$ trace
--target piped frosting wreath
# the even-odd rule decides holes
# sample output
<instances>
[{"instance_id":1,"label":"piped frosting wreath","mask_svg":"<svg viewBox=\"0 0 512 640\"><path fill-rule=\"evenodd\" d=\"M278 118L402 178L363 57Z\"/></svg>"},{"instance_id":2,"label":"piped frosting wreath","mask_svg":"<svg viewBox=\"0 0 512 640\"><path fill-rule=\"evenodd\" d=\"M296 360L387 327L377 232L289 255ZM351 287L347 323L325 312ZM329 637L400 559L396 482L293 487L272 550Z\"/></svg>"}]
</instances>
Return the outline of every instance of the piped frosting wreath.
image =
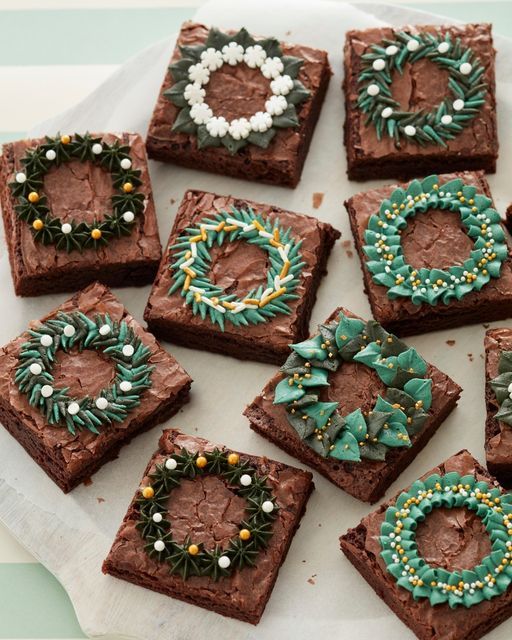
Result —
<instances>
[{"instance_id":1,"label":"piped frosting wreath","mask_svg":"<svg viewBox=\"0 0 512 640\"><path fill-rule=\"evenodd\" d=\"M384 460L390 448L411 447L411 439L425 423L432 400L432 380L426 376L427 365L414 349L409 347L372 320L367 322L341 314L335 321L319 326L319 334L308 340L291 346L292 352L281 370L286 376L275 387L274 404L282 404L285 408L288 421L303 441L321 456L358 463L364 458L371 460ZM385 395L379 395L372 409L366 412L359 408L346 415L337 412L338 402L324 402L319 399L323 388L329 386L329 373L336 371L345 362L357 362L372 368L386 386Z\"/></svg>"},{"instance_id":2,"label":"piped frosting wreath","mask_svg":"<svg viewBox=\"0 0 512 640\"><path fill-rule=\"evenodd\" d=\"M230 212L222 211L211 217L203 218L199 224L187 228L170 248L173 261L169 268L174 282L169 291L169 296L179 290L195 316L200 315L203 320L208 316L211 322L224 330L226 320L238 327L261 323L282 313L290 314L289 302L299 296L294 292L299 284L301 269L305 265L299 251L302 241L294 238L290 229L283 230L277 219L264 218L250 209L237 209L233 206ZM215 245L220 246L225 242L243 241L261 248L268 256L268 266L265 283L250 291L241 299L226 293L209 279L208 275L211 265L210 251Z\"/></svg>"},{"instance_id":3,"label":"piped frosting wreath","mask_svg":"<svg viewBox=\"0 0 512 640\"><path fill-rule=\"evenodd\" d=\"M512 581L512 494L501 494L500 490L483 481L477 481L473 475L462 476L454 471L444 475L434 474L423 480L416 481L407 492L401 493L395 504L387 508L380 533L381 556L398 586L411 592L414 600L429 599L431 606L446 603L453 608L461 605L468 608L505 593L509 588ZM462 508L471 510L480 518L491 541L491 553L482 559L478 565L461 571L449 571L444 568L430 566L419 553L416 538L416 530L419 524L425 521L435 508L453 509Z\"/></svg>"},{"instance_id":4,"label":"piped frosting wreath","mask_svg":"<svg viewBox=\"0 0 512 640\"><path fill-rule=\"evenodd\" d=\"M12 193L17 199L15 210L19 218L30 225L35 240L46 245L53 244L58 249L64 249L68 252L75 250L81 251L89 247L97 248L108 243L112 238L130 235L137 215L143 211L145 196L137 190L141 183L141 171L133 168L130 146L121 144L117 139L112 144L87 133L83 136L78 134L47 137L45 142L33 148L28 149L21 161L23 168L16 172L13 180L9 185ZM118 191L111 197L112 211L92 223L74 220L64 222L58 217L53 215L48 205L48 199L44 192L44 176L53 168L74 160L93 163L111 174L113 187Z\"/></svg>"},{"instance_id":5,"label":"piped frosting wreath","mask_svg":"<svg viewBox=\"0 0 512 640\"><path fill-rule=\"evenodd\" d=\"M219 450L201 453L183 449L156 465L149 477L151 483L143 487L137 500L140 515L137 526L145 543L145 551L159 562L168 564L170 574L178 574L185 580L192 576L209 576L215 581L245 567L254 565L261 550L265 549L273 533L272 524L278 512L278 505L266 480L247 460L242 460L238 453ZM172 527L169 519L172 515L172 491L185 479L192 480L210 473L221 478L232 491L246 500L246 519L240 522L238 532L225 547L217 545L207 549L204 544L195 542L189 534L181 544L173 539Z\"/></svg>"},{"instance_id":6,"label":"piped frosting wreath","mask_svg":"<svg viewBox=\"0 0 512 640\"><path fill-rule=\"evenodd\" d=\"M204 44L189 46L179 46L181 57L168 68L174 83L163 95L180 109L172 130L193 135L197 138L197 147L223 146L233 155L249 143L266 149L279 129L297 127L299 123L296 106L308 99L310 93L297 77L304 60L283 54L279 41L273 38L256 40L243 27L239 32L229 35L212 27ZM209 107L207 91L211 76L225 65L231 66L244 65L250 69L257 69L268 82L270 95L266 100L263 109L229 121Z\"/></svg>"},{"instance_id":7,"label":"piped frosting wreath","mask_svg":"<svg viewBox=\"0 0 512 640\"><path fill-rule=\"evenodd\" d=\"M442 34L423 33L411 34L400 30L395 36L371 45L368 52L361 55L361 69L358 79L359 86L358 107L366 116L366 124L374 126L378 139L387 136L393 139L398 148L403 140L423 146L430 144L446 147L448 141L456 137L478 114L486 99L488 88L483 79L485 68L470 47L465 47L459 38L453 40L450 33ZM403 74L406 63L412 64L422 59L427 59L449 75L448 84L450 95L445 97L432 110L404 111L393 96L393 73Z\"/></svg>"},{"instance_id":8,"label":"piped frosting wreath","mask_svg":"<svg viewBox=\"0 0 512 640\"><path fill-rule=\"evenodd\" d=\"M364 235L365 244L362 248L367 258L366 265L376 283L387 288L387 294L390 299L410 298L413 303L419 305L424 303L434 305L440 302L447 304L454 299L458 300L473 291L479 291L493 278L499 278L502 264L508 256L508 249L498 213L492 206L492 202L486 195L478 193L476 187L466 183L459 178L441 184L437 175L433 175L422 180L413 180L406 189L398 188L380 203L379 211L370 217ZM454 265L447 268L416 268L406 262L402 246L401 235L411 219L432 209L446 210L448 215L458 215L467 234L474 242L474 248L462 265Z\"/></svg>"}]
</instances>

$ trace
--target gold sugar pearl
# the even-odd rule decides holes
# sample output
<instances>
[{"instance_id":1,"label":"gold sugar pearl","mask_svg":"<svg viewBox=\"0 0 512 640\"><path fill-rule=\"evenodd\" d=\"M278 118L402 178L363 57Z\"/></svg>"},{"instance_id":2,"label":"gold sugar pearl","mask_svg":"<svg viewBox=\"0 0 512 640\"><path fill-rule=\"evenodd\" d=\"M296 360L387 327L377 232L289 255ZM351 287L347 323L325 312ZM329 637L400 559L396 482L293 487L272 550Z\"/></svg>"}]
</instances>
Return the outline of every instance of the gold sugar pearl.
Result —
<instances>
[{"instance_id":1,"label":"gold sugar pearl","mask_svg":"<svg viewBox=\"0 0 512 640\"><path fill-rule=\"evenodd\" d=\"M98 240L102 237L102 233L100 229L96 228L94 228L91 232L91 236L94 240Z\"/></svg>"},{"instance_id":2,"label":"gold sugar pearl","mask_svg":"<svg viewBox=\"0 0 512 640\"><path fill-rule=\"evenodd\" d=\"M71 141L71 137L68 135L62 135L60 139L60 142L65 145L69 144Z\"/></svg>"},{"instance_id":3,"label":"gold sugar pearl","mask_svg":"<svg viewBox=\"0 0 512 640\"><path fill-rule=\"evenodd\" d=\"M247 529L243 529L239 531L239 536L242 541L246 541L250 539L251 535L250 531Z\"/></svg>"},{"instance_id":4,"label":"gold sugar pearl","mask_svg":"<svg viewBox=\"0 0 512 640\"><path fill-rule=\"evenodd\" d=\"M239 463L240 458L239 454L235 453L230 453L227 458L228 464L233 465L235 465Z\"/></svg>"},{"instance_id":5,"label":"gold sugar pearl","mask_svg":"<svg viewBox=\"0 0 512 640\"><path fill-rule=\"evenodd\" d=\"M37 231L43 229L44 225L43 221L40 219L35 219L32 224L33 229Z\"/></svg>"},{"instance_id":6,"label":"gold sugar pearl","mask_svg":"<svg viewBox=\"0 0 512 640\"><path fill-rule=\"evenodd\" d=\"M37 203L39 201L40 197L38 193L34 191L29 193L28 198L29 202L33 203Z\"/></svg>"},{"instance_id":7,"label":"gold sugar pearl","mask_svg":"<svg viewBox=\"0 0 512 640\"><path fill-rule=\"evenodd\" d=\"M142 490L142 494L145 499L150 499L154 497L154 490L151 486L147 486Z\"/></svg>"},{"instance_id":8,"label":"gold sugar pearl","mask_svg":"<svg viewBox=\"0 0 512 640\"><path fill-rule=\"evenodd\" d=\"M133 185L131 182L128 182L124 183L122 188L125 193L129 193L133 191Z\"/></svg>"},{"instance_id":9,"label":"gold sugar pearl","mask_svg":"<svg viewBox=\"0 0 512 640\"><path fill-rule=\"evenodd\" d=\"M198 545L194 544L190 544L192 545L189 545L187 550L190 555L194 556L198 554L199 553L199 549Z\"/></svg>"},{"instance_id":10,"label":"gold sugar pearl","mask_svg":"<svg viewBox=\"0 0 512 640\"><path fill-rule=\"evenodd\" d=\"M196 461L196 466L199 468L204 468L207 464L207 460L205 456L199 456Z\"/></svg>"}]
</instances>

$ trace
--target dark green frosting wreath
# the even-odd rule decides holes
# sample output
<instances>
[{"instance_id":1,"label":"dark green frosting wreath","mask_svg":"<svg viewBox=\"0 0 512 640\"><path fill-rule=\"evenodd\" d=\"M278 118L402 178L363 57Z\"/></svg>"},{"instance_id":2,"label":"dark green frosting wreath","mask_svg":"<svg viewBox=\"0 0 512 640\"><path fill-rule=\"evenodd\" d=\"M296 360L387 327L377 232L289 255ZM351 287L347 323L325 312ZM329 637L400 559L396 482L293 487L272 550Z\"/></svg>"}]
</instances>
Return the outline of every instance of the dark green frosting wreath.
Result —
<instances>
[{"instance_id":1,"label":"dark green frosting wreath","mask_svg":"<svg viewBox=\"0 0 512 640\"><path fill-rule=\"evenodd\" d=\"M17 200L15 210L19 218L31 225L34 239L46 245L53 244L59 249L64 249L68 252L104 245L112 238L130 234L133 228L135 217L144 210L144 194L136 190L142 184L140 170L133 169L130 146L122 144L117 140L110 144L104 140L87 134L64 135L52 138L47 136L44 143L27 150L21 161L23 169L17 172L9 186L13 195ZM112 197L112 212L104 215L101 220L95 220L91 223L74 220L63 223L60 218L53 216L43 191L45 174L53 167L57 167L72 160L94 163L110 173L113 185L117 192Z\"/></svg>"},{"instance_id":2,"label":"dark green frosting wreath","mask_svg":"<svg viewBox=\"0 0 512 640\"><path fill-rule=\"evenodd\" d=\"M498 420L512 427L512 351L502 351L499 358L498 371L499 375L490 381L490 385L494 392L499 405L499 409L496 413L494 417Z\"/></svg>"},{"instance_id":3,"label":"dark green frosting wreath","mask_svg":"<svg viewBox=\"0 0 512 640\"><path fill-rule=\"evenodd\" d=\"M60 312L55 317L43 322L37 327L28 331L30 339L22 345L19 353L15 381L20 391L26 395L30 405L39 409L49 424L66 427L74 435L78 429L86 429L98 435L100 427L125 420L131 410L139 406L142 393L151 386L151 375L153 367L147 364L151 353L125 321L113 321L108 314L98 315L93 319L78 311L67 313ZM77 398L70 396L67 387L59 388L54 386L53 370L58 349L68 353L72 350L90 349L100 351L115 363L116 374L112 383L95 397L88 396Z\"/></svg>"},{"instance_id":4,"label":"dark green frosting wreath","mask_svg":"<svg viewBox=\"0 0 512 640\"><path fill-rule=\"evenodd\" d=\"M341 313L333 323L319 325L319 334L308 340L291 346L293 351L280 371L287 375L275 388L274 404L282 404L286 407L288 421L305 443L321 456L356 462L364 458L372 460L384 460L389 448L411 446L411 437L420 430L427 418L432 399L432 380L426 377L427 365L417 352L387 332L375 321L364 322ZM383 398L380 394L372 410L364 413L360 408L342 417L337 411L338 402L324 402L320 400L321 389L329 385L328 374L343 366L343 362L358 362L374 369L387 388Z\"/></svg>"},{"instance_id":5,"label":"dark green frosting wreath","mask_svg":"<svg viewBox=\"0 0 512 640\"><path fill-rule=\"evenodd\" d=\"M473 475L460 476L456 471L443 475L433 474L423 481L417 480L407 492L401 493L395 504L387 508L380 534L381 556L386 564L388 572L393 576L399 586L411 592L415 600L427 598L432 606L445 603L454 608L461 605L468 608L506 593L512 581L512 494L501 494L500 490L483 481L477 481ZM479 565L462 571L448 571L443 568L430 566L419 553L416 541L416 527L427 518L429 513L436 508L466 508L476 513L483 523L492 543L490 554L483 559Z\"/></svg>"},{"instance_id":6,"label":"dark green frosting wreath","mask_svg":"<svg viewBox=\"0 0 512 640\"><path fill-rule=\"evenodd\" d=\"M393 138L398 148L404 139L422 146L435 144L446 147L446 142L456 137L478 114L485 102L488 86L482 79L485 69L470 47L463 46L459 38L453 40L450 34L434 34L426 33L412 34L402 31L396 33L394 39L387 38L369 47L369 52L361 55L361 71L358 77L359 91L357 103L362 112L367 115L366 125L374 125L378 139L387 136ZM430 111L402 111L400 105L392 96L393 73L398 72L402 75L405 63L414 63L424 57L449 74L448 85L450 94Z\"/></svg>"},{"instance_id":7,"label":"dark green frosting wreath","mask_svg":"<svg viewBox=\"0 0 512 640\"><path fill-rule=\"evenodd\" d=\"M184 580L191 576L208 576L216 581L246 566L253 566L260 551L266 548L273 532L272 523L278 511L278 506L264 476L259 475L247 460L241 461L239 454L226 452L218 449L203 454L182 449L179 454L175 454L158 464L150 475L151 484L143 488L137 502L140 516L136 526L145 542L145 551L162 563L168 563L170 574L180 574ZM205 474L213 474L222 478L228 487L247 501L246 519L240 523L239 533L233 537L225 549L217 545L209 550L202 543L195 544L190 535L182 544L175 541L167 514L172 505L172 490L180 485L182 479L192 479Z\"/></svg>"},{"instance_id":8,"label":"dark green frosting wreath","mask_svg":"<svg viewBox=\"0 0 512 640\"><path fill-rule=\"evenodd\" d=\"M299 58L283 54L279 41L273 38L256 40L244 28L231 36L212 27L204 44L189 46L180 46L181 57L168 68L174 82L170 88L164 91L164 96L180 109L171 130L196 135L198 147L223 146L233 155L249 143L266 149L279 129L299 126L299 122L296 107L308 98L310 93L298 79L300 69L304 61ZM266 101L263 110L249 113L245 116L228 121L222 116L216 116L207 101L207 87L211 75L225 64L232 66L243 64L252 69L258 69L268 81L271 95Z\"/></svg>"},{"instance_id":9,"label":"dark green frosting wreath","mask_svg":"<svg viewBox=\"0 0 512 640\"><path fill-rule=\"evenodd\" d=\"M435 305L440 302L447 304L454 299L459 300L472 291L479 291L493 278L499 278L502 262L508 258L508 249L499 213L491 206L492 202L486 195L478 193L476 187L458 178L441 184L438 176L433 175L421 180L413 180L406 189L396 188L390 196L381 202L378 212L370 217L364 235L365 244L363 250L368 259L366 265L376 283L387 288L387 294L390 299L410 298L413 303ZM411 218L433 209L441 209L458 216L467 234L474 242L474 248L463 265L455 265L442 269L416 268L405 261L401 240L401 234Z\"/></svg>"},{"instance_id":10,"label":"dark green frosting wreath","mask_svg":"<svg viewBox=\"0 0 512 640\"><path fill-rule=\"evenodd\" d=\"M197 225L189 227L179 236L176 243L170 248L172 257L175 261L169 266L174 283L169 290L169 296L180 290L187 304L191 306L194 315L199 314L203 320L208 316L213 324L218 324L223 332L226 320L237 326L263 323L279 314L290 314L288 302L299 297L295 292L299 282L301 270L305 264L299 251L302 241L292 237L290 229L284 230L277 219L273 221L256 214L251 208L238 210L233 206L230 211L222 211L210 218L203 218ZM210 250L215 246L220 246L226 241L232 242L242 240L259 247L268 255L269 265L266 275L266 284L250 291L240 300L233 294L227 294L207 277L211 262Z\"/></svg>"}]
</instances>

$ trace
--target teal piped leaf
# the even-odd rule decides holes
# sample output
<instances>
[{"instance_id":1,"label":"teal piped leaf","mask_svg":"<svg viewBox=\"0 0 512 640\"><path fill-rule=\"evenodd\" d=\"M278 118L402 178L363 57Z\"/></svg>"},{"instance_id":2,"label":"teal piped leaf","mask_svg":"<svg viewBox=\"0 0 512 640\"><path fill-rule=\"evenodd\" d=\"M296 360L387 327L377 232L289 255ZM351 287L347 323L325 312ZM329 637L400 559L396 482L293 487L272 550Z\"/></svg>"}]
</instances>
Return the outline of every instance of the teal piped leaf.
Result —
<instances>
[{"instance_id":1,"label":"teal piped leaf","mask_svg":"<svg viewBox=\"0 0 512 640\"><path fill-rule=\"evenodd\" d=\"M351 340L360 334L364 327L364 322L359 319L353 318L340 314L338 325L337 325L335 334L337 346L341 349L344 346Z\"/></svg>"},{"instance_id":2,"label":"teal piped leaf","mask_svg":"<svg viewBox=\"0 0 512 640\"><path fill-rule=\"evenodd\" d=\"M356 439L349 431L343 431L340 437L336 441L333 449L329 451L329 456L336 459L357 462L361 460L358 441Z\"/></svg>"},{"instance_id":3,"label":"teal piped leaf","mask_svg":"<svg viewBox=\"0 0 512 640\"><path fill-rule=\"evenodd\" d=\"M408 381L404 386L404 391L414 398L416 401L420 400L423 404L423 408L427 411L431 407L432 401L432 380L429 378L414 378Z\"/></svg>"},{"instance_id":4,"label":"teal piped leaf","mask_svg":"<svg viewBox=\"0 0 512 640\"><path fill-rule=\"evenodd\" d=\"M414 348L411 348L397 356L397 362L400 367L405 370L418 375L422 376L426 374L426 364L424 360L419 355Z\"/></svg>"},{"instance_id":5,"label":"teal piped leaf","mask_svg":"<svg viewBox=\"0 0 512 640\"><path fill-rule=\"evenodd\" d=\"M305 393L304 389L299 389L295 384L290 385L288 380L288 378L286 378L279 382L275 389L274 398L274 404L278 404L287 403L300 399Z\"/></svg>"},{"instance_id":6,"label":"teal piped leaf","mask_svg":"<svg viewBox=\"0 0 512 640\"><path fill-rule=\"evenodd\" d=\"M304 414L314 419L316 424L319 429L325 426L332 413L333 413L339 404L336 402L315 402L317 403L308 406L303 409Z\"/></svg>"},{"instance_id":7,"label":"teal piped leaf","mask_svg":"<svg viewBox=\"0 0 512 640\"><path fill-rule=\"evenodd\" d=\"M495 418L511 426L512 426L512 400L509 398L503 401L498 411L495 415Z\"/></svg>"},{"instance_id":8,"label":"teal piped leaf","mask_svg":"<svg viewBox=\"0 0 512 640\"><path fill-rule=\"evenodd\" d=\"M500 404L504 402L504 400L508 399L512 390L510 392L509 387L512 383L512 371L503 373L491 380L490 385L494 392L498 401Z\"/></svg>"},{"instance_id":9,"label":"teal piped leaf","mask_svg":"<svg viewBox=\"0 0 512 640\"><path fill-rule=\"evenodd\" d=\"M322 339L320 335L318 335L313 338L300 343L291 345L291 347L294 351L307 360L325 360L327 357L327 351L321 347L322 343Z\"/></svg>"},{"instance_id":10,"label":"teal piped leaf","mask_svg":"<svg viewBox=\"0 0 512 640\"><path fill-rule=\"evenodd\" d=\"M358 408L344 417L346 429L356 438L358 442L364 440L368 431L365 418L360 408Z\"/></svg>"}]
</instances>

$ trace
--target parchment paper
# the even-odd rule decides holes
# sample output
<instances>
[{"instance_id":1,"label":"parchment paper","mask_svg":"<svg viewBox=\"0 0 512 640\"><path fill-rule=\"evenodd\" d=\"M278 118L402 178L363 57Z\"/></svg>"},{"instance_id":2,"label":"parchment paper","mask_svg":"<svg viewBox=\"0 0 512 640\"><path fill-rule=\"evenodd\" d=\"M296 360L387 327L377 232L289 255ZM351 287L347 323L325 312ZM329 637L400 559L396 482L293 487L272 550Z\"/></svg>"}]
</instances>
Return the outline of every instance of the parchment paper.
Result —
<instances>
[{"instance_id":1,"label":"parchment paper","mask_svg":"<svg viewBox=\"0 0 512 640\"><path fill-rule=\"evenodd\" d=\"M161 430L158 426L123 449L119 459L104 466L89 486L81 486L65 497L7 432L0 428L0 518L27 549L59 579L69 593L84 631L91 636L119 635L151 640L186 640L204 637L238 640L304 639L312 637L407 638L412 637L339 552L338 537L371 509L315 475L316 488L301 527L294 540L261 623L255 628L102 575L100 568L146 464L156 445ZM313 214L341 229L344 237L336 245L313 312L312 329L340 303L367 318L370 310L363 291L359 262L352 253L351 234L342 201L352 193L374 186L347 182L342 135L341 53L346 29L381 25L380 19L394 24L440 22L437 18L403 8L368 4L358 8L334 2L241 1L214 0L200 9L196 17L208 24L234 28L244 25L254 32L328 49L334 74L299 186L294 190L255 184L158 163L150 163L162 241L166 242L179 200L186 188L204 189L275 204L304 213ZM276 369L271 366L165 345L194 377L192 403L169 424L248 452L267 455L300 466L298 462L251 431L241 413ZM484 416L483 327L479 325L409 339L409 343L464 387L461 403L424 451L391 488L388 495L407 485L435 464L465 446L482 461ZM176 35L131 59L79 106L31 130L30 136L60 131L125 130L145 132ZM512 120L512 42L498 37L498 92L501 150L498 174L490 179L497 205L502 212L510 199L511 145L507 124ZM13 293L6 252L3 247L0 262L0 292L4 311L0 328L0 340L3 344L23 331L30 319L38 318L68 297L64 294L19 300ZM132 314L141 320L150 287L115 290ZM512 624L510 620L488 637L497 640L511 637ZM321 208L312 210L312 196L315 191L325 194ZM221 401L228 391L232 402ZM446 340L456 340L455 346L447 346Z\"/></svg>"}]
</instances>

